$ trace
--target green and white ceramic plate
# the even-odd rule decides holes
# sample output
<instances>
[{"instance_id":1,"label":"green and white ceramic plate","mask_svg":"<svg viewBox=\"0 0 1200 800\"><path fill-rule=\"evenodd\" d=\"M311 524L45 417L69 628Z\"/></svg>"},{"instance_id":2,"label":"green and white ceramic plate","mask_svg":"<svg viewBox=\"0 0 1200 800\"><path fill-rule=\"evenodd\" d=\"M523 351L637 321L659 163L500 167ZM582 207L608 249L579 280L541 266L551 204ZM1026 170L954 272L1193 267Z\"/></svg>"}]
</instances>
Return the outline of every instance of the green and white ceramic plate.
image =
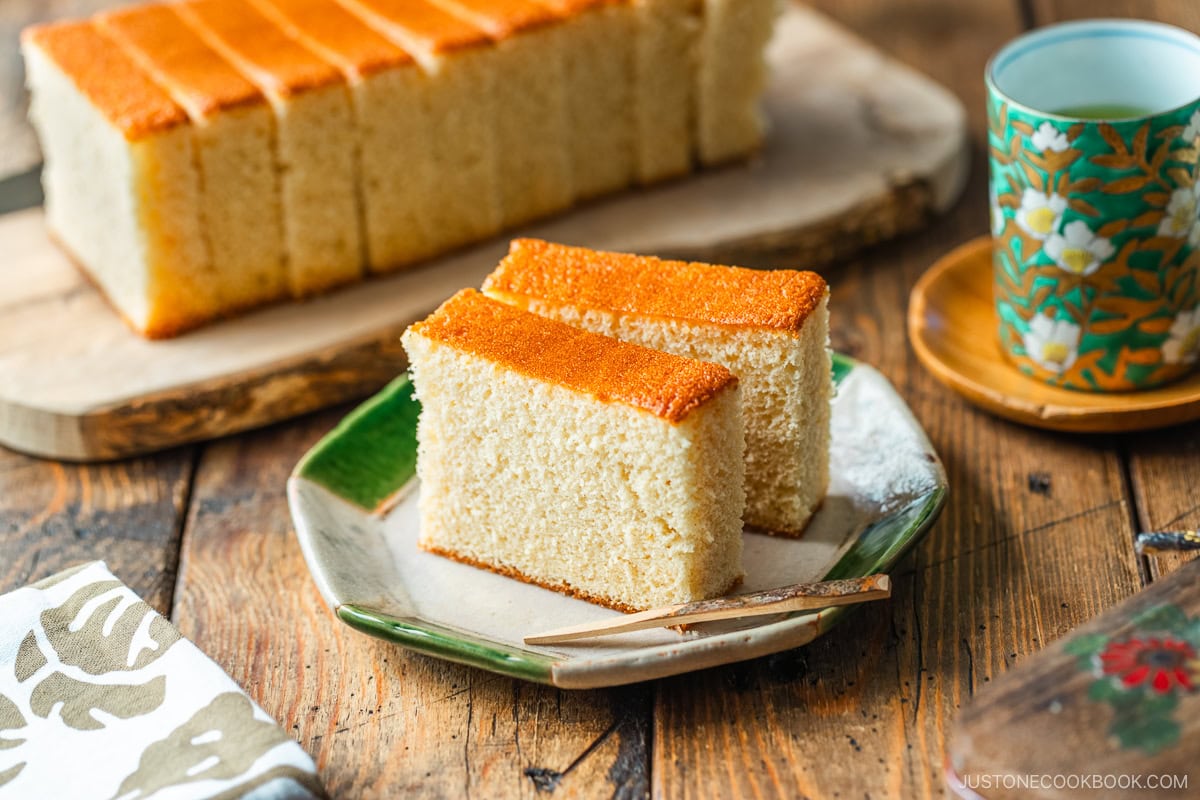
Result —
<instances>
[{"instance_id":1,"label":"green and white ceramic plate","mask_svg":"<svg viewBox=\"0 0 1200 800\"><path fill-rule=\"evenodd\" d=\"M662 629L602 638L572 646L534 647L522 645L524 635L612 616L617 612L417 550L418 535L415 426L419 412L409 381L403 376L353 412L303 458L288 483L289 502L302 550L320 593L342 621L359 630L427 654L508 675L571 689L625 684L757 657L803 645L829 630L847 611L836 609L707 624L688 634ZM744 591L756 591L810 580L855 577L888 571L918 541L940 513L947 490L945 471L916 420L886 379L873 368L835 354L831 492L801 540L793 540L746 533Z\"/></svg>"}]
</instances>

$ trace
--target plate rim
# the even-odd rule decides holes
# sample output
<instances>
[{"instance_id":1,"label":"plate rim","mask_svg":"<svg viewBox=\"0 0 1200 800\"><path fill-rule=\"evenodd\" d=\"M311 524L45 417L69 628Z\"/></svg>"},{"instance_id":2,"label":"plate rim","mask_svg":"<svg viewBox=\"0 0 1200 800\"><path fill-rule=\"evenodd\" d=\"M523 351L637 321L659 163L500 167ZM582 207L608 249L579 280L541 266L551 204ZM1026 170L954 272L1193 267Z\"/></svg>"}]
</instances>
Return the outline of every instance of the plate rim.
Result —
<instances>
[{"instance_id":1,"label":"plate rim","mask_svg":"<svg viewBox=\"0 0 1200 800\"><path fill-rule=\"evenodd\" d=\"M774 622L739 631L675 643L641 648L629 654L612 654L592 659L555 657L552 653L515 647L477 634L415 617L398 617L339 599L323 573L309 530L310 522L302 512L304 492L317 491L365 516L384 516L389 505L386 498L369 506L344 497L312 477L312 464L329 451L329 443L357 425L369 425L373 415L385 407L388 400L411 386L404 374L348 414L304 455L289 477L287 491L289 508L306 565L323 599L341 622L356 630L424 654L513 677L567 689L597 688L631 683L754 658L807 644L839 623L855 607L837 607L814 613L796 612ZM859 369L874 374L898 399L897 411L904 414L927 454L936 480L932 488L868 526L827 572L825 578L850 577L889 570L924 537L944 508L949 488L945 469L923 428L890 382L873 367L836 352L831 354L835 385ZM869 537L882 531L886 534L882 550L860 553Z\"/></svg>"}]
</instances>

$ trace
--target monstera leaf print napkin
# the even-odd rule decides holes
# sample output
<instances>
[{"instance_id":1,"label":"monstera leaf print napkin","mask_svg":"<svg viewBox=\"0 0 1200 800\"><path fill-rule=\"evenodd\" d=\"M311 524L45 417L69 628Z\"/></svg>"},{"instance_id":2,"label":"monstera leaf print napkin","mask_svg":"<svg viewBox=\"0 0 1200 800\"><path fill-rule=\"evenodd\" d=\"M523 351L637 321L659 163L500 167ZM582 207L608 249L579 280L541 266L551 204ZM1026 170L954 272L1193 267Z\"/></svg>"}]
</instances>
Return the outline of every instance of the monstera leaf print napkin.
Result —
<instances>
[{"instance_id":1,"label":"monstera leaf print napkin","mask_svg":"<svg viewBox=\"0 0 1200 800\"><path fill-rule=\"evenodd\" d=\"M191 800L195 798L254 798L258 800L324 797L311 759L212 661L110 573L105 565L96 561L0 597L0 798L70 798L81 800Z\"/></svg>"}]
</instances>

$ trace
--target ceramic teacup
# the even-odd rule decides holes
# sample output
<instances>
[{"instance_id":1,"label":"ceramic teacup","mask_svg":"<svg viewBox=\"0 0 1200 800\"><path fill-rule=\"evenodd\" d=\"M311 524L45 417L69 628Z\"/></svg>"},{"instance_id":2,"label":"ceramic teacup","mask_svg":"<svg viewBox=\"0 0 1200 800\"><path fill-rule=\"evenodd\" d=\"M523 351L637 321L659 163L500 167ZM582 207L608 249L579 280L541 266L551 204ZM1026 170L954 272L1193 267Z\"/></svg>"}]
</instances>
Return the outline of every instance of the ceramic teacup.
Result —
<instances>
[{"instance_id":1,"label":"ceramic teacup","mask_svg":"<svg viewBox=\"0 0 1200 800\"><path fill-rule=\"evenodd\" d=\"M1023 373L1055 385L1083 391L1126 391L1153 387L1185 375L1200 354L1200 188L1197 165L1200 148L1200 37L1168 25L1130 20L1090 20L1050 26L1018 38L999 51L987 65L990 179L995 295L1001 350Z\"/></svg>"}]
</instances>

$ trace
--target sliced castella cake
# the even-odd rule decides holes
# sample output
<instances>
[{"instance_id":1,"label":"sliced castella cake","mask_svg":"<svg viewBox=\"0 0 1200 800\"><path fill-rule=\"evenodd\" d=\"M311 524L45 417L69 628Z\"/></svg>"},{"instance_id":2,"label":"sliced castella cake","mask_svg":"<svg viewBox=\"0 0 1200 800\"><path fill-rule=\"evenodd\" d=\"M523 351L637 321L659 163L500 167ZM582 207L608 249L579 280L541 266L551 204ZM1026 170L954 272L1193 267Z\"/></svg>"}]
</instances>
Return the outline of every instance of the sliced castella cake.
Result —
<instances>
[{"instance_id":1,"label":"sliced castella cake","mask_svg":"<svg viewBox=\"0 0 1200 800\"><path fill-rule=\"evenodd\" d=\"M290 296L278 181L275 169L273 112L262 93L201 39L168 5L141 5L102 14L95 19L100 29L115 41L188 112L194 125L202 199L202 222L211 253L214 277L212 288L220 305L214 311L230 313Z\"/></svg>"},{"instance_id":2,"label":"sliced castella cake","mask_svg":"<svg viewBox=\"0 0 1200 800\"><path fill-rule=\"evenodd\" d=\"M764 134L765 120L759 103L768 78L765 51L782 5L781 0L703 0L703 25L698 44L697 63L697 100L696 141L698 156L703 164L715 164L743 157L760 147Z\"/></svg>"},{"instance_id":3,"label":"sliced castella cake","mask_svg":"<svg viewBox=\"0 0 1200 800\"><path fill-rule=\"evenodd\" d=\"M464 290L403 335L422 412L418 422L421 535L422 549L628 612L715 596L729 591L742 578L743 437L738 380L724 367L662 353L581 330Z\"/></svg>"},{"instance_id":4,"label":"sliced castella cake","mask_svg":"<svg viewBox=\"0 0 1200 800\"><path fill-rule=\"evenodd\" d=\"M22 43L32 97L30 116L39 134L45 161L43 176L46 216L50 231L71 253L132 327L148 337L171 336L209 319L217 307L210 257L202 229L200 179L195 166L193 131L186 112L90 21L34 27L23 32Z\"/></svg>"},{"instance_id":5,"label":"sliced castella cake","mask_svg":"<svg viewBox=\"0 0 1200 800\"><path fill-rule=\"evenodd\" d=\"M568 145L574 191L576 199L586 199L626 188L634 183L636 174L633 99L634 16L632 6L622 0L538 0L541 4L572 20L564 57L567 104Z\"/></svg>"},{"instance_id":6,"label":"sliced castella cake","mask_svg":"<svg viewBox=\"0 0 1200 800\"><path fill-rule=\"evenodd\" d=\"M188 0L175 6L183 18L215 49L266 94L276 112L277 154L290 283L293 296L306 297L358 279L363 275L363 254L357 180L354 125L349 92L338 70L289 37L257 8L239 0Z\"/></svg>"},{"instance_id":7,"label":"sliced castella cake","mask_svg":"<svg viewBox=\"0 0 1200 800\"><path fill-rule=\"evenodd\" d=\"M634 112L636 125L638 177L643 184L682 176L692 171L694 142L697 62L697 43L701 25L700 0L631 0L636 20L634 43Z\"/></svg>"},{"instance_id":8,"label":"sliced castella cake","mask_svg":"<svg viewBox=\"0 0 1200 800\"><path fill-rule=\"evenodd\" d=\"M592 331L683 356L723 364L741 379L746 438L747 524L783 535L799 535L826 493L829 477L831 367L828 352L827 286L816 273L787 270L755 270L601 252L527 239L513 241L508 255L483 285L486 295Z\"/></svg>"},{"instance_id":9,"label":"sliced castella cake","mask_svg":"<svg viewBox=\"0 0 1200 800\"><path fill-rule=\"evenodd\" d=\"M478 241L499 231L502 217L498 173L499 154L493 127L496 110L495 85L500 78L493 71L494 49L485 32L425 0L338 0L344 6L415 57L432 85L426 95L428 113L433 132L433 145L425 155L436 177L427 199L429 231L440 252Z\"/></svg>"},{"instance_id":10,"label":"sliced castella cake","mask_svg":"<svg viewBox=\"0 0 1200 800\"><path fill-rule=\"evenodd\" d=\"M333 0L256 0L259 7L291 36L339 68L351 87L361 163L360 175L368 267L374 273L385 273L434 255L439 249L430 229L430 199L437 175L428 154L434 148L434 132L427 109L431 84L412 56Z\"/></svg>"},{"instance_id":11,"label":"sliced castella cake","mask_svg":"<svg viewBox=\"0 0 1200 800\"><path fill-rule=\"evenodd\" d=\"M494 118L503 226L515 226L565 209L574 202L567 122L567 104L564 58L575 30L563 26L558 14L532 0L433 0L438 6L486 32L494 43L490 59L494 75Z\"/></svg>"}]
</instances>

